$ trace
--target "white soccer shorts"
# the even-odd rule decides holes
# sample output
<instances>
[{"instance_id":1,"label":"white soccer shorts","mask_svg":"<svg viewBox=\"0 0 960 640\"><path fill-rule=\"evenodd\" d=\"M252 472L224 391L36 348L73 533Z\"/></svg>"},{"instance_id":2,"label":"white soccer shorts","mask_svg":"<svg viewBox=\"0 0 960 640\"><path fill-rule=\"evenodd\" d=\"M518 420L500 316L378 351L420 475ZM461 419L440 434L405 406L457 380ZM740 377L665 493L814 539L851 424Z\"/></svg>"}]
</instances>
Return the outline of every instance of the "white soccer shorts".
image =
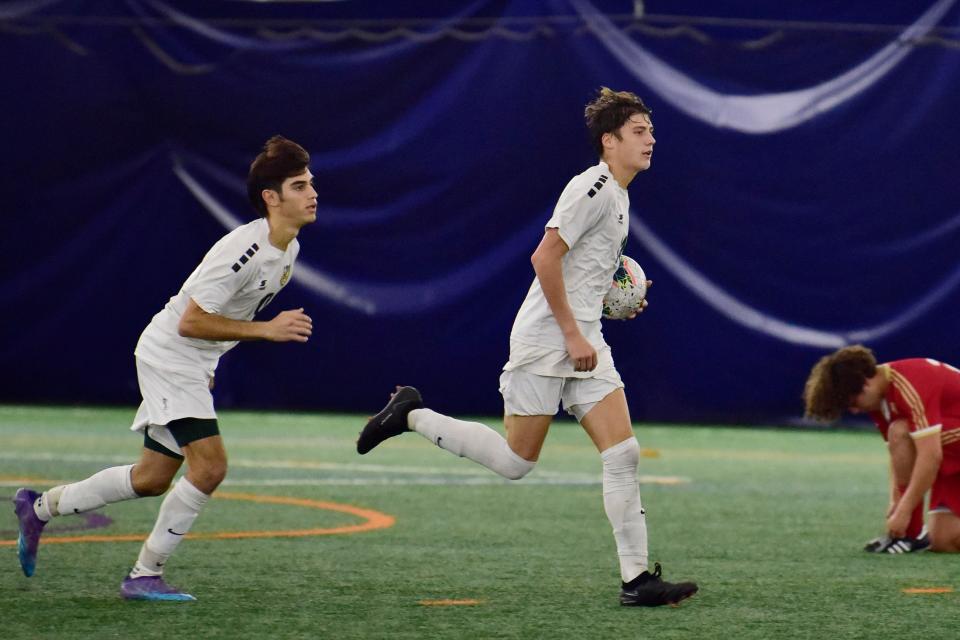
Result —
<instances>
[{"instance_id":1,"label":"white soccer shorts","mask_svg":"<svg viewBox=\"0 0 960 640\"><path fill-rule=\"evenodd\" d=\"M508 371L503 371L500 378L500 391L504 399L505 415L528 416L556 414L562 401L563 409L579 421L601 400L615 390L624 387L620 375L612 365L588 378L558 377L543 376L527 372L522 367Z\"/></svg>"},{"instance_id":2,"label":"white soccer shorts","mask_svg":"<svg viewBox=\"0 0 960 640\"><path fill-rule=\"evenodd\" d=\"M164 426L172 421L185 418L216 419L213 399L209 386L209 378L203 370L192 374L160 370L136 357L138 382L143 400L138 410L131 427L132 431L147 432L150 437L174 453L183 454L170 431Z\"/></svg>"}]
</instances>

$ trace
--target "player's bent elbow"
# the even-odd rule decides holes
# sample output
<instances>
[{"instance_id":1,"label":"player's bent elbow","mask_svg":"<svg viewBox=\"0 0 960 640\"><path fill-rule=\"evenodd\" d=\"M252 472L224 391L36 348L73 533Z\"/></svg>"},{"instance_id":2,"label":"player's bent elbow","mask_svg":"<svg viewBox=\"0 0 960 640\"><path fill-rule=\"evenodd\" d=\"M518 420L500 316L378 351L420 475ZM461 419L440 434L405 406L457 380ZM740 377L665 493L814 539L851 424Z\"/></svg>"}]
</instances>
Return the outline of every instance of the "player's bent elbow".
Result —
<instances>
[{"instance_id":1,"label":"player's bent elbow","mask_svg":"<svg viewBox=\"0 0 960 640\"><path fill-rule=\"evenodd\" d=\"M537 250L530 257L530 262L535 272L537 271L539 266L543 263L543 259Z\"/></svg>"},{"instance_id":2,"label":"player's bent elbow","mask_svg":"<svg viewBox=\"0 0 960 640\"><path fill-rule=\"evenodd\" d=\"M178 333L181 337L190 338L194 338L198 337L196 329L196 323L192 321L186 316L180 318L178 325Z\"/></svg>"},{"instance_id":3,"label":"player's bent elbow","mask_svg":"<svg viewBox=\"0 0 960 640\"><path fill-rule=\"evenodd\" d=\"M538 278L542 278L548 270L548 267L551 261L550 257L538 251L531 256L530 261L534 271Z\"/></svg>"}]
</instances>

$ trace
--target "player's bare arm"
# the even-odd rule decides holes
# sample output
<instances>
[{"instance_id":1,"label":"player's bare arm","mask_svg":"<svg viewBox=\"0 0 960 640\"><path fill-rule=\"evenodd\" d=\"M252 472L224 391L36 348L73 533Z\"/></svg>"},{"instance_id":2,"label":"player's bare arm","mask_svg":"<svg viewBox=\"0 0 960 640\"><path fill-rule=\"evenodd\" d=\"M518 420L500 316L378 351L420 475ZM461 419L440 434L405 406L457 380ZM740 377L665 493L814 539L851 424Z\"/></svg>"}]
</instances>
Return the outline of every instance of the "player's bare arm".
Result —
<instances>
[{"instance_id":1,"label":"player's bare arm","mask_svg":"<svg viewBox=\"0 0 960 640\"><path fill-rule=\"evenodd\" d=\"M889 466L890 485L889 494L890 495L888 508L886 513L886 517L889 518L893 513L901 496L897 486L897 482L892 460Z\"/></svg>"},{"instance_id":2,"label":"player's bare arm","mask_svg":"<svg viewBox=\"0 0 960 640\"><path fill-rule=\"evenodd\" d=\"M562 270L562 259L569 249L559 234L558 229L547 229L541 242L531 257L531 262L551 311L563 332L567 349L576 371L593 371L597 365L597 352L582 334L571 309L566 293Z\"/></svg>"},{"instance_id":3,"label":"player's bare arm","mask_svg":"<svg viewBox=\"0 0 960 640\"><path fill-rule=\"evenodd\" d=\"M178 325L179 334L184 337L209 340L232 341L266 340L276 342L307 342L312 332L312 319L304 313L304 308L283 311L270 321L246 321L230 319L220 315L208 313L201 308L194 300L190 299Z\"/></svg>"},{"instance_id":4,"label":"player's bare arm","mask_svg":"<svg viewBox=\"0 0 960 640\"><path fill-rule=\"evenodd\" d=\"M916 453L916 458L908 487L900 498L895 509L887 521L887 528L891 536L898 537L904 537L909 522L911 513L922 501L925 495L931 488L937 475L943 457L942 446L939 431L915 439Z\"/></svg>"}]
</instances>

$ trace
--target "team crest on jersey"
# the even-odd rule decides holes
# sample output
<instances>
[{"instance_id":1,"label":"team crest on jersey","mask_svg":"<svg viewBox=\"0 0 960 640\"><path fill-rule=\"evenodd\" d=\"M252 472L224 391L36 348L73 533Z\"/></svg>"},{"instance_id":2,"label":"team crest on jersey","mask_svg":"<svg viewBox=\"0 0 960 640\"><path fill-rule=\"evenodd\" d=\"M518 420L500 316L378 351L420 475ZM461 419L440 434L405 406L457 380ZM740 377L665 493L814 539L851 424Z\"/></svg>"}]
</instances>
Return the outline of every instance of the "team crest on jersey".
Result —
<instances>
[{"instance_id":1,"label":"team crest on jersey","mask_svg":"<svg viewBox=\"0 0 960 640\"><path fill-rule=\"evenodd\" d=\"M291 265L286 265L281 276L280 281L280 286L283 287L288 282L290 275L291 269Z\"/></svg>"}]
</instances>

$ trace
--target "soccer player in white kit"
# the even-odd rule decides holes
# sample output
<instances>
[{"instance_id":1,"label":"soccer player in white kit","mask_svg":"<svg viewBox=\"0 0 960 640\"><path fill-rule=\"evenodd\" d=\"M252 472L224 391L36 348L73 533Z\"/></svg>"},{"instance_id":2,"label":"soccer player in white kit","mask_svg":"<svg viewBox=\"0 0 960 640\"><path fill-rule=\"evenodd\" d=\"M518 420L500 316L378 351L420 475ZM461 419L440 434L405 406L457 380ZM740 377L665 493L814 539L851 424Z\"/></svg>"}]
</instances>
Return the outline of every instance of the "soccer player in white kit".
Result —
<instances>
[{"instance_id":1,"label":"soccer player in white kit","mask_svg":"<svg viewBox=\"0 0 960 640\"><path fill-rule=\"evenodd\" d=\"M155 524L128 576L122 581L120 593L126 599L188 601L195 597L163 581L165 564L227 472L227 462L211 392L215 370L221 356L240 341L257 340L306 342L312 332L312 322L302 308L283 311L270 321L255 321L255 317L289 281L299 250L297 235L302 227L316 220L317 197L309 167L309 154L301 146L279 135L268 140L250 168L247 180L248 198L262 217L228 233L215 244L179 290L143 331L135 351L138 380L143 399L131 429L143 433L144 446L138 463L105 469L82 481L53 488L41 494L21 487L13 498L20 527L18 553L22 569L28 577L34 574L38 546L43 527L52 517L86 512L116 502L165 493L185 458L188 468L163 501Z\"/></svg>"},{"instance_id":2,"label":"soccer player in white kit","mask_svg":"<svg viewBox=\"0 0 960 640\"><path fill-rule=\"evenodd\" d=\"M626 189L636 174L649 168L655 142L649 110L635 94L602 88L596 98L585 107L585 120L601 162L572 179L562 193L540 243L531 258L536 276L514 322L510 340L510 356L499 381L504 401L506 438L483 424L458 420L424 408L420 394L414 387L399 387L386 407L366 424L357 442L358 453L365 454L389 437L411 430L458 456L467 457L509 479L520 479L533 469L558 406L575 416L599 450L603 465L603 501L616 540L622 580L620 598L623 606L655 606L678 603L697 592L694 582L671 583L661 580L659 563L648 572L646 523L637 480L639 446L632 429L622 383L601 330L602 301L618 267L629 229L629 197Z\"/></svg>"}]
</instances>

